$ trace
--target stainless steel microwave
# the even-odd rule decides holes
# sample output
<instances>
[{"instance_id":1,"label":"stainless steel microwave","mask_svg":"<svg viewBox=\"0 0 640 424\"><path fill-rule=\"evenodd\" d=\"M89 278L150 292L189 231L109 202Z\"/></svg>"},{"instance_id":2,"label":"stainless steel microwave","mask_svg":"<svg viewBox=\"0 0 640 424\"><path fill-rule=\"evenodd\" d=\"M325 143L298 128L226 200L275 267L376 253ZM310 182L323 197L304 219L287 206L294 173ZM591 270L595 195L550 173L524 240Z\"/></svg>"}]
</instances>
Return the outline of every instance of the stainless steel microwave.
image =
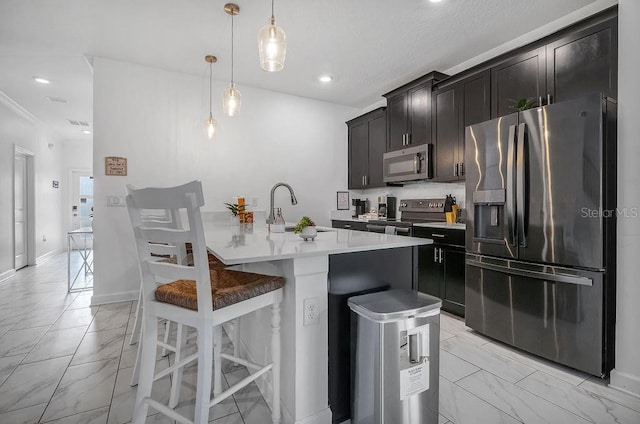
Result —
<instances>
[{"instance_id":1,"label":"stainless steel microwave","mask_svg":"<svg viewBox=\"0 0 640 424\"><path fill-rule=\"evenodd\" d=\"M391 183L415 181L432 178L432 174L431 170L432 166L431 160L432 156L432 144L428 143L383 154L383 181Z\"/></svg>"}]
</instances>

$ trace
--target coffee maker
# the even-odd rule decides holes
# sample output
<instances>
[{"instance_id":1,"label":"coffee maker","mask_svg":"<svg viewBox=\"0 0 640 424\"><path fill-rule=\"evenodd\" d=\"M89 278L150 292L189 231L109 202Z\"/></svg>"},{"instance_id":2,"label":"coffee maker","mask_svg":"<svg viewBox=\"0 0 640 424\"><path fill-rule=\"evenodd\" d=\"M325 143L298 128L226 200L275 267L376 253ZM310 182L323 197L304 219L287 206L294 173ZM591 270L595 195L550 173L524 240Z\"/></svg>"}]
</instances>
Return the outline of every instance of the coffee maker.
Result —
<instances>
[{"instance_id":1,"label":"coffee maker","mask_svg":"<svg viewBox=\"0 0 640 424\"><path fill-rule=\"evenodd\" d=\"M378 218L385 218L388 220L395 220L396 216L396 198L392 196L378 196Z\"/></svg>"},{"instance_id":2,"label":"coffee maker","mask_svg":"<svg viewBox=\"0 0 640 424\"><path fill-rule=\"evenodd\" d=\"M352 205L355 206L355 212L354 217L359 217L357 216L363 215L367 213L367 200L365 199L352 199Z\"/></svg>"}]
</instances>

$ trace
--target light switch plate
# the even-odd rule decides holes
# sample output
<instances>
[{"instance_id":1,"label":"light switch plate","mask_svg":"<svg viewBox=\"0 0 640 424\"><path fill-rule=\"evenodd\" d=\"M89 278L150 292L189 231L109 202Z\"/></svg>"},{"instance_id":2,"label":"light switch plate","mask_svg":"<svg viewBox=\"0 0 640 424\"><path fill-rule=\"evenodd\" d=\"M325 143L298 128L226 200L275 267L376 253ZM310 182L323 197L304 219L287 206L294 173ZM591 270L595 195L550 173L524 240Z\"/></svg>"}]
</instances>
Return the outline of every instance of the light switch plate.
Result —
<instances>
[{"instance_id":1,"label":"light switch plate","mask_svg":"<svg viewBox=\"0 0 640 424\"><path fill-rule=\"evenodd\" d=\"M107 207L126 207L126 203L125 198L124 196L114 195L108 195L107 198Z\"/></svg>"}]
</instances>

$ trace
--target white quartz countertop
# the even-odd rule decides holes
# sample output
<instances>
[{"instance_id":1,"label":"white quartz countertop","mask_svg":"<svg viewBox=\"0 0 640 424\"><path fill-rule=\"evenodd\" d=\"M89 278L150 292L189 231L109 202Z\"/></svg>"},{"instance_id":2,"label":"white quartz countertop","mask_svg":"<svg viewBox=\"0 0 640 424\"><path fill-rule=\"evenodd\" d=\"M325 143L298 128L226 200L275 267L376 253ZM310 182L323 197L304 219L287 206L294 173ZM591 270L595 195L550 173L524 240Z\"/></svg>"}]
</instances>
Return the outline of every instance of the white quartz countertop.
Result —
<instances>
[{"instance_id":1,"label":"white quartz countertop","mask_svg":"<svg viewBox=\"0 0 640 424\"><path fill-rule=\"evenodd\" d=\"M243 263L260 262L301 257L407 247L432 244L432 240L428 239L389 235L377 233L318 227L319 231L314 241L305 241L293 232L277 233L269 233L266 224L255 223L241 226L218 224L211 224L205 225L205 238L207 247L224 263L230 265Z\"/></svg>"},{"instance_id":2,"label":"white quartz countertop","mask_svg":"<svg viewBox=\"0 0 640 424\"><path fill-rule=\"evenodd\" d=\"M433 222L429 223L414 223L413 225L417 227L438 228L446 228L462 230L466 230L466 224L462 223L456 223L436 222Z\"/></svg>"}]
</instances>

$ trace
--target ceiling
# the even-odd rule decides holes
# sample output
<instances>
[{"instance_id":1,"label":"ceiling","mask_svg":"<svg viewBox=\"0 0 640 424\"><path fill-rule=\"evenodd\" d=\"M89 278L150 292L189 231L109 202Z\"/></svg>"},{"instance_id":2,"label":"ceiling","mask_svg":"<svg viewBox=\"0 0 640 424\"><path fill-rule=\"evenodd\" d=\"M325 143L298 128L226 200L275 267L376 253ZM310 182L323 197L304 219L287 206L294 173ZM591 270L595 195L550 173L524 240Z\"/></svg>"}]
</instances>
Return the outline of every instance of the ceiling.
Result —
<instances>
[{"instance_id":1,"label":"ceiling","mask_svg":"<svg viewBox=\"0 0 640 424\"><path fill-rule=\"evenodd\" d=\"M426 0L275 0L276 22L287 32L288 45L285 69L278 73L266 73L258 65L257 32L269 19L271 3L267 0L238 1L240 14L234 18L235 36L235 81L239 89L246 85L357 107L364 107L380 100L380 95L431 70L445 70L594 2L590 0L446 0L436 4ZM230 79L230 16L223 11L224 0L1 0L0 5L0 91L52 129L64 140L92 140L78 126L70 125L69 120L92 122L92 85L91 58L98 56L202 76L208 76L208 65L204 60L205 54L215 54L219 59L214 68L214 79ZM42 76L53 81L48 86L35 83L32 76ZM318 76L329 73L335 78L330 84L319 82ZM51 102L46 96L66 98L67 103Z\"/></svg>"}]
</instances>

